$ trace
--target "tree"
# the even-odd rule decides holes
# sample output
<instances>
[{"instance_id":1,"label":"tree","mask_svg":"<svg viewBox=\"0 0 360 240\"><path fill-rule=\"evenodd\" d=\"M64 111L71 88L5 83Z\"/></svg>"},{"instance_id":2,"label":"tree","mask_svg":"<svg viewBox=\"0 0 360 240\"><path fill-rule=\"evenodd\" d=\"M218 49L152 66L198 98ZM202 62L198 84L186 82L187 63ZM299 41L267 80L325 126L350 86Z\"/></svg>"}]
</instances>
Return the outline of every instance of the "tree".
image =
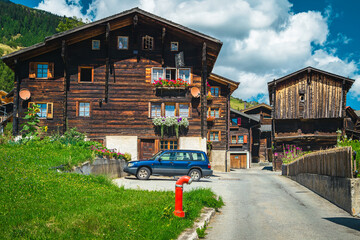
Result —
<instances>
[{"instance_id":1,"label":"tree","mask_svg":"<svg viewBox=\"0 0 360 240\"><path fill-rule=\"evenodd\" d=\"M85 24L82 20L81 18L78 18L74 16L75 17L69 18L65 18L65 23L64 21L60 21L57 28L56 29L57 32L61 32L69 30L79 26L81 26Z\"/></svg>"}]
</instances>

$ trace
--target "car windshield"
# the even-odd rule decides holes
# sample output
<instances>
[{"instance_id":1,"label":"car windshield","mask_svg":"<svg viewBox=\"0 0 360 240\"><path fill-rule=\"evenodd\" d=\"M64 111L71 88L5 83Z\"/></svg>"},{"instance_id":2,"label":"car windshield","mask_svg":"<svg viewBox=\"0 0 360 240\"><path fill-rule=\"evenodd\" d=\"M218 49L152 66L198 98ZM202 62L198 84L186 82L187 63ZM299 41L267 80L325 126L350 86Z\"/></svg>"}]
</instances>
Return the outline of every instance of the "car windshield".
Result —
<instances>
[{"instance_id":1,"label":"car windshield","mask_svg":"<svg viewBox=\"0 0 360 240\"><path fill-rule=\"evenodd\" d=\"M163 154L163 151L159 151L159 152L152 156L149 160L155 160L162 152Z\"/></svg>"}]
</instances>

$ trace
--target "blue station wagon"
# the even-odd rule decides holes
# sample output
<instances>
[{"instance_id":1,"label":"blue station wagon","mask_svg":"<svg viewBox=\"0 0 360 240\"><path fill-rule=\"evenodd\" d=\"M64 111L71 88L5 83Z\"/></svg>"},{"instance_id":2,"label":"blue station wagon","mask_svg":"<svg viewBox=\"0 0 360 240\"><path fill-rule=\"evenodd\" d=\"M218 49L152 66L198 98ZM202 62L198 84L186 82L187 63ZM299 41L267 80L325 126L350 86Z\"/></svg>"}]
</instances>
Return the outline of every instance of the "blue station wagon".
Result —
<instances>
[{"instance_id":1,"label":"blue station wagon","mask_svg":"<svg viewBox=\"0 0 360 240\"><path fill-rule=\"evenodd\" d=\"M165 150L157 153L151 158L149 160L137 161L131 161L124 169L124 171L130 174L135 175L138 179L142 180L146 180L152 175L174 176L183 175L187 175L191 177L195 181L199 181L200 178L206 176L211 176L213 172L207 156L204 151L190 150Z\"/></svg>"}]
</instances>

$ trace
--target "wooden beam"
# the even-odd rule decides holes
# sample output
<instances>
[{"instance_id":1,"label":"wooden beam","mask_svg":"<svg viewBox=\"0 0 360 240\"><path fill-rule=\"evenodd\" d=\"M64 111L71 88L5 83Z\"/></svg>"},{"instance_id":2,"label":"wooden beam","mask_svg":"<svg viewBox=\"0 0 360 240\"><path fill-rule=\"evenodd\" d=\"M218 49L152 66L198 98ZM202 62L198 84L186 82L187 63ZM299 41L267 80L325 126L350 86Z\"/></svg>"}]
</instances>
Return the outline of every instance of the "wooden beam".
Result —
<instances>
[{"instance_id":1,"label":"wooden beam","mask_svg":"<svg viewBox=\"0 0 360 240\"><path fill-rule=\"evenodd\" d=\"M161 56L161 63L163 67L165 67L164 64L165 63L164 60L165 44L166 29L164 26L162 29L162 36L161 38L162 42L161 51L162 49Z\"/></svg>"},{"instance_id":2,"label":"wooden beam","mask_svg":"<svg viewBox=\"0 0 360 240\"><path fill-rule=\"evenodd\" d=\"M63 61L64 67L63 77L64 79L64 93L63 120L63 133L65 133L67 131L68 127L68 119L67 114L68 102L68 93L70 82L70 78L68 72L68 64L67 60L68 56L66 41L64 40L62 40L62 45L61 56Z\"/></svg>"},{"instance_id":3,"label":"wooden beam","mask_svg":"<svg viewBox=\"0 0 360 240\"><path fill-rule=\"evenodd\" d=\"M18 125L19 123L18 119L19 115L19 95L20 87L19 68L19 63L17 59L15 59L14 62L15 69L14 74L15 81L16 83L16 87L14 93L14 105L13 124L13 135L16 136L18 135L19 131Z\"/></svg>"},{"instance_id":4,"label":"wooden beam","mask_svg":"<svg viewBox=\"0 0 360 240\"><path fill-rule=\"evenodd\" d=\"M105 103L108 103L108 92L109 74L109 68L110 68L109 64L110 46L109 42L110 34L110 23L108 23L106 24L105 39L105 50L106 58L105 63L106 67L105 80Z\"/></svg>"},{"instance_id":5,"label":"wooden beam","mask_svg":"<svg viewBox=\"0 0 360 240\"><path fill-rule=\"evenodd\" d=\"M206 117L207 119L206 113L207 105L206 107L207 102L206 98L207 88L207 56L206 52L207 52L206 42L203 42L202 51L202 72L201 91L201 137L203 138L207 136L207 124Z\"/></svg>"}]
</instances>

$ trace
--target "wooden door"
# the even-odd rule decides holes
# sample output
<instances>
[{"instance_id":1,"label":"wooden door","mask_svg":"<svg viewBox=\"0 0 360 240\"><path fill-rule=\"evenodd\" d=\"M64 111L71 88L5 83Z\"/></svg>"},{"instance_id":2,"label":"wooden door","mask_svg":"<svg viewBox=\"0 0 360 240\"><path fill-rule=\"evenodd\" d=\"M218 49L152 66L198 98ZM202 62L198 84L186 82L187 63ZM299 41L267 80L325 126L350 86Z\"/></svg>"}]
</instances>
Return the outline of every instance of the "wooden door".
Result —
<instances>
[{"instance_id":1,"label":"wooden door","mask_svg":"<svg viewBox=\"0 0 360 240\"><path fill-rule=\"evenodd\" d=\"M232 168L241 169L239 168L245 169L247 166L247 155L245 154L231 154L230 157L230 167Z\"/></svg>"},{"instance_id":2,"label":"wooden door","mask_svg":"<svg viewBox=\"0 0 360 240\"><path fill-rule=\"evenodd\" d=\"M141 139L140 142L140 160L145 160L151 158L155 153L155 140L153 139Z\"/></svg>"}]
</instances>

